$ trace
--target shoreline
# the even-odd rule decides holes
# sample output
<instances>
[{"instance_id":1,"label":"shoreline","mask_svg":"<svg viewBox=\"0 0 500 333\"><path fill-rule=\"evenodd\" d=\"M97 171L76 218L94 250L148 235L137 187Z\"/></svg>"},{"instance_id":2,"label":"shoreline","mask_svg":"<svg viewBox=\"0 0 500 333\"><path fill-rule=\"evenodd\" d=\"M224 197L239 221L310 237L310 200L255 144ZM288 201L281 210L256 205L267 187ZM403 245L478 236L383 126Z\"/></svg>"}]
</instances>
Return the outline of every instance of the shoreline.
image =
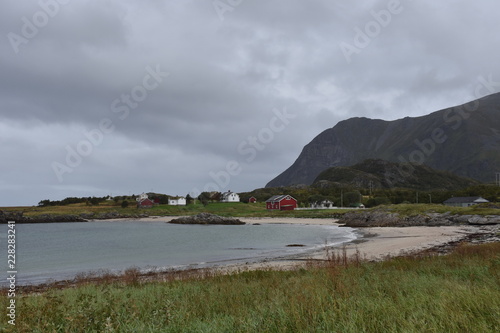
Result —
<instances>
[{"instance_id":1,"label":"shoreline","mask_svg":"<svg viewBox=\"0 0 500 333\"><path fill-rule=\"evenodd\" d=\"M279 217L236 217L240 220L248 224L286 224L317 225L328 225L343 226L338 223L338 219L332 218L301 218ZM186 216L149 216L151 217L133 218L100 219L89 220L88 222L117 222L130 221L153 222L162 222L167 223L174 219Z\"/></svg>"},{"instance_id":2,"label":"shoreline","mask_svg":"<svg viewBox=\"0 0 500 333\"><path fill-rule=\"evenodd\" d=\"M383 227L353 228L358 237L351 241L341 244L283 257L264 259L256 262L217 264L205 268L167 269L162 271L148 272L137 271L135 275L142 281L166 281L194 276L208 276L216 274L229 274L247 271L260 270L290 270L302 268L315 261L319 262L327 260L328 255L335 253L345 253L349 259L355 256L364 261L377 261L404 255L424 253L433 254L442 254L448 252L461 242L466 242L481 236L489 237L489 241L499 241L500 225L481 226L462 225L458 226L416 227ZM239 218L245 222L251 224L302 224L340 226L337 219L285 218L255 218ZM55 281L34 285L25 285L19 286L24 292L43 292L54 288L57 289L70 288L82 282L76 277L71 280ZM125 271L118 275L104 276L93 276L90 271L86 277L86 282L113 281L119 281L127 278L127 272ZM176 217L151 217L147 218L133 219L148 222L157 222L164 223ZM107 221L122 221L131 219L94 220L97 223Z\"/></svg>"},{"instance_id":3,"label":"shoreline","mask_svg":"<svg viewBox=\"0 0 500 333\"><path fill-rule=\"evenodd\" d=\"M326 261L329 255L345 253L348 258L352 258L356 256L365 261L380 261L400 256L425 253L430 254L446 254L462 242L469 242L482 236L498 234L500 226L492 226L483 227L475 226L441 226L439 227L385 227L353 228L360 236L355 240L338 245L309 252L309 253L296 255L263 262L242 264L236 264L216 267L226 274L236 272L266 269L281 270L297 269L306 267L308 263L316 261Z\"/></svg>"},{"instance_id":4,"label":"shoreline","mask_svg":"<svg viewBox=\"0 0 500 333\"><path fill-rule=\"evenodd\" d=\"M377 260L389 256L395 256L403 254L422 251L467 238L471 234L500 232L500 225L458 225L454 226L420 226L398 227L347 227L353 229L358 236L355 240L335 246L329 248L345 248L349 256L358 253L368 260ZM248 224L280 224L303 225L345 226L339 223L337 218L301 218L279 217L241 217L240 220ZM133 220L147 222L167 222L178 217L174 216L158 216L156 217L139 218ZM288 260L292 257L301 257L308 256L312 259L321 260L325 249L311 251L306 254L291 255ZM117 221L125 221L131 219L115 219L111 220L96 220L92 222Z\"/></svg>"}]
</instances>

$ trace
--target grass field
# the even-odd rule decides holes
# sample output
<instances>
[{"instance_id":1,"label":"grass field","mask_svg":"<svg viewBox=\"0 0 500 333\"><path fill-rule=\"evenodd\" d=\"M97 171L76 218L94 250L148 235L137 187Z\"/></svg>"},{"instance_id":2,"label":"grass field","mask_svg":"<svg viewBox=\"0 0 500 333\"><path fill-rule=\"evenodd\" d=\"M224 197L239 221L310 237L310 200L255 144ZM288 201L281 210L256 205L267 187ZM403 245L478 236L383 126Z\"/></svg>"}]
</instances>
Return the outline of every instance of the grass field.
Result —
<instances>
[{"instance_id":1,"label":"grass field","mask_svg":"<svg viewBox=\"0 0 500 333\"><path fill-rule=\"evenodd\" d=\"M90 206L83 204L74 204L62 206L36 207L6 207L0 209L8 211L23 211L25 216L36 216L44 214L61 215L69 214L71 215L90 214L94 213L95 215L115 212L124 215L133 215L146 214L152 216L167 216L194 215L203 212L213 213L223 216L246 217L299 217L326 218L343 213L347 210L324 210L270 211L266 210L265 203L248 204L244 203L210 203L205 206L199 203L185 206L179 206L159 205L149 209L138 209L134 206L132 207L122 208L112 202L106 202L95 206Z\"/></svg>"},{"instance_id":2,"label":"grass field","mask_svg":"<svg viewBox=\"0 0 500 333\"><path fill-rule=\"evenodd\" d=\"M41 294L17 295L17 317L15 330L8 326L5 317L0 323L0 330L7 332L352 332L497 332L500 328L500 242L475 246L463 245L447 256L397 258L377 263L361 262L357 260L348 262L342 254L333 255L330 260L320 267L309 264L308 268L295 271L257 271L226 275L207 274L192 278L162 282L139 283L132 275L118 282L107 282L88 284L62 290L53 290ZM8 300L3 294L0 298L0 307L6 308Z\"/></svg>"},{"instance_id":3,"label":"grass field","mask_svg":"<svg viewBox=\"0 0 500 333\"><path fill-rule=\"evenodd\" d=\"M90 206L83 204L74 204L63 206L35 207L8 207L0 208L0 210L13 211L23 211L24 215L33 217L44 214L60 215L71 214L69 215L92 214L98 215L113 212L123 215L133 215L146 214L152 216L169 216L194 215L202 212L206 212L216 214L223 216L244 217L280 217L315 218L328 218L337 217L349 211L348 209L316 210L272 211L266 210L265 203L248 204L244 203L209 203L206 207L198 203L185 206L176 206L162 205L156 206L150 209L138 209L134 206L123 208L113 202L105 202L95 206ZM409 216L431 212L440 213L450 212L451 214L492 215L498 215L500 210L498 209L483 207L479 205L466 208L451 207L435 204L400 204L398 205L379 206L373 209L382 209L391 212L398 213L403 216Z\"/></svg>"}]
</instances>

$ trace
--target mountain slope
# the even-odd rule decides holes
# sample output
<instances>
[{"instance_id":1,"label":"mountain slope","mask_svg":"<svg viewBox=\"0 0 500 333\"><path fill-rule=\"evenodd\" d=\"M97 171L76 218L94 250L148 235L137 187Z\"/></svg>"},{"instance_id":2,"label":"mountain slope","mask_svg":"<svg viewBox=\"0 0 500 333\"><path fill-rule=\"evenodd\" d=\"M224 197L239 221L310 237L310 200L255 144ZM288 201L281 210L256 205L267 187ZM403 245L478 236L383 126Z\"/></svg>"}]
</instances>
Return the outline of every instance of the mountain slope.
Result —
<instances>
[{"instance_id":1,"label":"mountain slope","mask_svg":"<svg viewBox=\"0 0 500 333\"><path fill-rule=\"evenodd\" d=\"M413 118L408 117L392 121L377 120L365 118L353 118L340 122L332 128L325 130L304 147L294 164L266 185L266 187L288 186L295 184L311 184L319 173L328 168L336 166L350 166L368 159L380 159L396 162L409 162L419 165L424 164L439 170L449 171L457 175L471 178L484 182L494 182L494 172L500 172L500 92L463 105L438 111L425 116Z\"/></svg>"},{"instance_id":2,"label":"mountain slope","mask_svg":"<svg viewBox=\"0 0 500 333\"><path fill-rule=\"evenodd\" d=\"M449 172L436 170L424 165L413 165L370 159L349 167L335 167L329 168L320 173L314 181L314 185L325 185L329 184L340 185L345 185L363 188L403 188L423 190L455 190L472 186L480 182L471 179L457 176Z\"/></svg>"}]
</instances>

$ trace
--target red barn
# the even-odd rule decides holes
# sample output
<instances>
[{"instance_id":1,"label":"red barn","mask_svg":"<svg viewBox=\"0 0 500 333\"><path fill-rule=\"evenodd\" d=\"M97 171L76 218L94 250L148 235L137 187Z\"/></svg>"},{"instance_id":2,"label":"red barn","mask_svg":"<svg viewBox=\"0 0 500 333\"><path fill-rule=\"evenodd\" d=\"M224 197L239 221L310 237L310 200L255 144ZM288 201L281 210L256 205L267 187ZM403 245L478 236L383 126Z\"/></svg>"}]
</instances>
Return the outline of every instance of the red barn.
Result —
<instances>
[{"instance_id":1,"label":"red barn","mask_svg":"<svg viewBox=\"0 0 500 333\"><path fill-rule=\"evenodd\" d=\"M298 207L297 206L297 200L291 196L289 195L276 195L266 200L266 208L269 210L293 210Z\"/></svg>"},{"instance_id":2,"label":"red barn","mask_svg":"<svg viewBox=\"0 0 500 333\"><path fill-rule=\"evenodd\" d=\"M140 200L137 204L137 208L152 208L154 206L154 202L151 200L147 198L146 199Z\"/></svg>"},{"instance_id":3,"label":"red barn","mask_svg":"<svg viewBox=\"0 0 500 333\"><path fill-rule=\"evenodd\" d=\"M248 202L251 203L256 203L257 201L257 199L256 198L252 196L252 197L249 198Z\"/></svg>"}]
</instances>

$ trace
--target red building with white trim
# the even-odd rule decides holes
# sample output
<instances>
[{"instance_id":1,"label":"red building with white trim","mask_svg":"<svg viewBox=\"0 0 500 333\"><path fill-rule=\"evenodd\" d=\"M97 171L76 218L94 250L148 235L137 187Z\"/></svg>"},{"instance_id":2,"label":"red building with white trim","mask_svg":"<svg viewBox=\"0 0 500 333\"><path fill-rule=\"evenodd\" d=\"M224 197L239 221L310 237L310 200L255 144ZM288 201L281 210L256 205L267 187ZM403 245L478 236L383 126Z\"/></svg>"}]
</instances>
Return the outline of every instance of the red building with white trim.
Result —
<instances>
[{"instance_id":1,"label":"red building with white trim","mask_svg":"<svg viewBox=\"0 0 500 333\"><path fill-rule=\"evenodd\" d=\"M269 210L293 210L298 207L297 206L297 200L291 196L289 195L276 195L266 200L266 208Z\"/></svg>"}]
</instances>

